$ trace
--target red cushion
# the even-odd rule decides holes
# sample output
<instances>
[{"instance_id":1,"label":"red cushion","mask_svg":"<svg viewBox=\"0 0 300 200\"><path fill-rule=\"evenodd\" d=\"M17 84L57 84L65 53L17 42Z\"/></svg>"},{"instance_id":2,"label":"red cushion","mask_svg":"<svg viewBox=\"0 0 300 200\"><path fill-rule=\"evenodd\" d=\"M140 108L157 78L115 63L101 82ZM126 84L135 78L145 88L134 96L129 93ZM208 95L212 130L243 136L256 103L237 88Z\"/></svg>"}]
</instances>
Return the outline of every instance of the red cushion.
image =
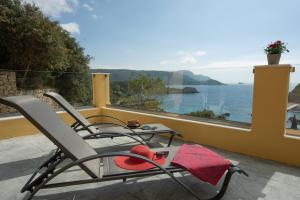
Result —
<instances>
[{"instance_id":1,"label":"red cushion","mask_svg":"<svg viewBox=\"0 0 300 200\"><path fill-rule=\"evenodd\" d=\"M171 163L174 165L182 167L201 180L213 184L211 185L216 185L221 178L224 174L229 168L231 163L229 160L225 159L220 155L200 145L191 145L183 144L179 149L173 159Z\"/></svg>"}]
</instances>

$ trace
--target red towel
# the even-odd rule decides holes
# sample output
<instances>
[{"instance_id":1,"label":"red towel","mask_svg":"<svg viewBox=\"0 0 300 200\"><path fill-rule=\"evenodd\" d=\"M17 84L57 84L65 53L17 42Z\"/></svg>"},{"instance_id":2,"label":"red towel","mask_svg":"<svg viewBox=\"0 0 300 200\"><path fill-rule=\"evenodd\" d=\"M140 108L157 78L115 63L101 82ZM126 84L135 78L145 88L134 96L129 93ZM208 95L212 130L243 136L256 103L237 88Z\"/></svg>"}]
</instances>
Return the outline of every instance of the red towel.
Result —
<instances>
[{"instance_id":1,"label":"red towel","mask_svg":"<svg viewBox=\"0 0 300 200\"><path fill-rule=\"evenodd\" d=\"M171 163L180 167L182 167L201 180L213 184L211 185L216 185L223 175L229 169L230 165L230 161L225 159L221 156L214 152L200 145L191 145L183 144L179 149L173 159Z\"/></svg>"}]
</instances>

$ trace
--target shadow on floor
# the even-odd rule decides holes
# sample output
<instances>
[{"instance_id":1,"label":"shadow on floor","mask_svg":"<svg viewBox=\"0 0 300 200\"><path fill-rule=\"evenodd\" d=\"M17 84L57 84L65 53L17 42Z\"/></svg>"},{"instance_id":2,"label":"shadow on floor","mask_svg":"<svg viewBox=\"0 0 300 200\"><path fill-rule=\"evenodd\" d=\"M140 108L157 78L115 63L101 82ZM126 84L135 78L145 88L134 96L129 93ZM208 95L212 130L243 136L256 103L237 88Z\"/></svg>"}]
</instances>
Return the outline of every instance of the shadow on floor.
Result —
<instances>
[{"instance_id":1,"label":"shadow on floor","mask_svg":"<svg viewBox=\"0 0 300 200\"><path fill-rule=\"evenodd\" d=\"M24 160L21 160L10 162L0 164L0 181L16 178L21 176L30 175L44 162L50 157L51 153L48 154L50 155L44 155L40 157L34 158L28 158ZM127 150L136 145L136 144L131 142L127 142L125 143L112 145L112 146L103 147L99 148L95 148L95 150L99 153L108 152L115 151L123 151ZM151 146L159 148L163 146L158 143L151 143ZM54 151L53 149L52 154Z\"/></svg>"},{"instance_id":2,"label":"shadow on floor","mask_svg":"<svg viewBox=\"0 0 300 200\"><path fill-rule=\"evenodd\" d=\"M46 200L78 200L99 200L117 199L137 200L141 199L145 200L152 199L163 200L195 199L165 175L161 175L150 178L146 178L130 179L126 182L114 181L102 183L75 186L48 190L49 192L40 191L33 199ZM248 172L250 176L249 179L239 175L234 175L228 189L227 193L223 199L233 200L244 199L254 200L266 197L264 190L266 186L276 172L293 176L299 176L299 170L291 170L292 168L281 165L276 163L232 153L227 153L222 151L229 159L233 158L239 161L238 166ZM48 156L42 156L37 158L23 160L0 164L0 181L16 178L23 176L32 174L35 169L44 161L46 160ZM190 175L185 175L179 179L193 188L197 193L202 194L204 198L211 196L217 189L203 182ZM125 143L114 146L114 151L121 151L128 150L132 146L137 144ZM112 146L97 148L97 152L105 152L112 149ZM153 146L161 147L160 143ZM16 188L17 192L21 188ZM179 143L174 146L181 145Z\"/></svg>"},{"instance_id":3,"label":"shadow on floor","mask_svg":"<svg viewBox=\"0 0 300 200\"><path fill-rule=\"evenodd\" d=\"M172 180L164 175L153 177L157 180L152 180L149 178L142 178L132 179L127 182L114 181L112 184L101 186L94 184L92 188L80 189L73 191L66 191L58 190L54 191L54 194L49 194L37 196L33 199L40 200L99 200L97 199L106 200L112 200L110 199L119 200L167 200L194 200L195 198ZM179 179L193 189L202 199L207 199L215 195L217 191L216 188L210 185L202 182L188 174L183 177L179 177ZM236 187L240 186L241 184L234 183L229 188L223 199L233 200L242 199L241 195L243 195L240 189L236 190ZM258 190L257 192L258 196L256 195L251 198L246 198L253 200L259 197L265 197ZM216 187L220 189L220 184Z\"/></svg>"}]
</instances>

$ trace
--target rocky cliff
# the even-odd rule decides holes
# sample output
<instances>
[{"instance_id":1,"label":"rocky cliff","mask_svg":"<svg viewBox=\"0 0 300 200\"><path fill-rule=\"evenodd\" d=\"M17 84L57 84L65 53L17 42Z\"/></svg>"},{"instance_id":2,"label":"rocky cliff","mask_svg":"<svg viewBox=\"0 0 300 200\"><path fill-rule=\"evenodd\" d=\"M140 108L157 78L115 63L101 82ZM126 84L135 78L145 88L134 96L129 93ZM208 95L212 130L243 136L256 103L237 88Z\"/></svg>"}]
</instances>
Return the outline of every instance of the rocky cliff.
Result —
<instances>
[{"instance_id":1,"label":"rocky cliff","mask_svg":"<svg viewBox=\"0 0 300 200\"><path fill-rule=\"evenodd\" d=\"M298 103L300 103L300 84L299 84L289 93L288 100L289 102Z\"/></svg>"}]
</instances>

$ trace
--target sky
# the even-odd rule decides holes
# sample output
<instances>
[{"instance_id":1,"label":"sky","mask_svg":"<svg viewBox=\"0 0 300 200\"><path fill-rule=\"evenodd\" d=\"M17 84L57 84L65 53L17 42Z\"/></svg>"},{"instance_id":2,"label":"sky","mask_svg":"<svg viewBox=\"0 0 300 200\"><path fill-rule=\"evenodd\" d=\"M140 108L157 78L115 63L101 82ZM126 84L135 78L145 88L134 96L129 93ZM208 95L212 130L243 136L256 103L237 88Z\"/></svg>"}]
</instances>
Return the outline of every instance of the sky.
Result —
<instances>
[{"instance_id":1,"label":"sky","mask_svg":"<svg viewBox=\"0 0 300 200\"><path fill-rule=\"evenodd\" d=\"M31 3L35 3L48 16L53 20L59 21L62 27L71 33L85 50L93 59L90 64L90 68L112 68L174 71L179 70L190 70L197 74L203 74L226 83L235 83L240 82L249 83L253 82L252 68L256 65L263 65L268 63L263 49L272 41L281 40L287 43L290 53L282 55L281 62L296 65L296 72L292 76L291 82L300 82L300 59L300 28L299 24L300 14L300 0L186 0L46 0L22 0Z\"/></svg>"}]
</instances>

